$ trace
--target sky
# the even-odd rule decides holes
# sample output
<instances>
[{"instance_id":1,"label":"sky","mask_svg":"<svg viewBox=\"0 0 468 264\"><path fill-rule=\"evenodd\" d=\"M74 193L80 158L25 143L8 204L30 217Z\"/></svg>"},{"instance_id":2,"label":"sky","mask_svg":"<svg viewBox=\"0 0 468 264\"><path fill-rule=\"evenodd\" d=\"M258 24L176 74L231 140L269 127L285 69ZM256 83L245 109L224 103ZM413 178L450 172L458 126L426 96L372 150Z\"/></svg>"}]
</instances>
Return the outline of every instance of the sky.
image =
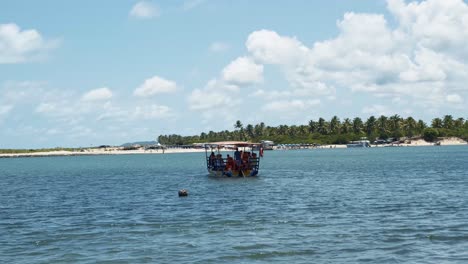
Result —
<instances>
[{"instance_id":1,"label":"sky","mask_svg":"<svg viewBox=\"0 0 468 264\"><path fill-rule=\"evenodd\" d=\"M245 125L263 122L270 126L306 124L321 117L328 120L335 115L342 119L396 114L426 121L448 114L468 119L468 2L461 0L430 0L420 1L398 0L299 0L289 1L207 0L113 1L5 0L0 2L0 148L84 147L155 139L162 134L194 135L210 131L233 130L237 119Z\"/></svg>"}]
</instances>

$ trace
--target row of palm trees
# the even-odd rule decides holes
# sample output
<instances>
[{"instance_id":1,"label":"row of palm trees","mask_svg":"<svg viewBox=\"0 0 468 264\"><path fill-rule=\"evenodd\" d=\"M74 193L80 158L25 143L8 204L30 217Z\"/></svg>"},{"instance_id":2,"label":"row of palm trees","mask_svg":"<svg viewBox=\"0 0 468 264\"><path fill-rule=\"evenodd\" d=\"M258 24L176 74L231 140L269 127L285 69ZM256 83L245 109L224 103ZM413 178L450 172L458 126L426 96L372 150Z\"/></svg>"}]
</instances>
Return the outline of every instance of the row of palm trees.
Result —
<instances>
[{"instance_id":1,"label":"row of palm trees","mask_svg":"<svg viewBox=\"0 0 468 264\"><path fill-rule=\"evenodd\" d=\"M258 141L264 139L272 140L278 143L346 143L364 136L372 140L379 138L383 139L392 138L423 136L425 132L430 131L437 136L456 136L468 139L468 122L463 118L454 118L450 115L446 115L441 118L434 118L429 126L422 120L416 120L411 117L404 118L398 115L393 115L389 117L382 115L378 117L371 116L364 121L358 117L352 119L348 118L341 120L335 115L328 121L323 118L315 120L310 120L307 125L281 125L274 127L265 125L263 122L255 125L249 124L244 126L240 120L235 123L233 132L226 130L217 132L211 131L192 136L168 135L161 135L158 139L161 144L182 145L203 142L209 142L231 140L243 140Z\"/></svg>"}]
</instances>

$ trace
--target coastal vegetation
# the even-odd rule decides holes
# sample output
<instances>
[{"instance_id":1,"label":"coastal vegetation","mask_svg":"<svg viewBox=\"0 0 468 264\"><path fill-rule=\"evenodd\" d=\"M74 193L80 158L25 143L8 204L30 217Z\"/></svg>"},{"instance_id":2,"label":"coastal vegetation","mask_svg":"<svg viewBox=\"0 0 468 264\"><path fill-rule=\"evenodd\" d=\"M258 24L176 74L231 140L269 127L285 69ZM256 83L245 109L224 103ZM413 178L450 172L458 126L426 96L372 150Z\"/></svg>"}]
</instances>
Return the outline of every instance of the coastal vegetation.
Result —
<instances>
[{"instance_id":1,"label":"coastal vegetation","mask_svg":"<svg viewBox=\"0 0 468 264\"><path fill-rule=\"evenodd\" d=\"M232 131L226 130L217 132L211 131L207 133L204 132L199 135L187 136L183 136L175 134L169 135L160 135L158 138L159 143L167 145L185 145L196 143L211 142L233 140L244 140L256 142L263 140L271 140L276 143L287 144L307 143L312 144L345 144L363 137L367 137L371 142L377 139L387 140L388 139L399 140L403 138L423 138L427 141L431 142L435 141L439 137L458 137L468 141L468 121L461 117L456 119L450 115L446 115L441 118L434 118L429 125L422 120L416 120L411 117L404 118L398 115L394 115L389 117L382 115L378 117L371 116L365 120L358 117L341 119L335 116L328 120L321 118L314 120L310 120L308 124L298 125L280 125L275 127L269 126L262 122L254 125L248 123L245 127L239 119L235 124Z\"/></svg>"},{"instance_id":2,"label":"coastal vegetation","mask_svg":"<svg viewBox=\"0 0 468 264\"><path fill-rule=\"evenodd\" d=\"M83 149L77 148L63 148L59 147L57 148L52 148L32 149L0 149L0 154L24 154L31 153L46 152L61 151L65 151L74 152L82 150Z\"/></svg>"}]
</instances>

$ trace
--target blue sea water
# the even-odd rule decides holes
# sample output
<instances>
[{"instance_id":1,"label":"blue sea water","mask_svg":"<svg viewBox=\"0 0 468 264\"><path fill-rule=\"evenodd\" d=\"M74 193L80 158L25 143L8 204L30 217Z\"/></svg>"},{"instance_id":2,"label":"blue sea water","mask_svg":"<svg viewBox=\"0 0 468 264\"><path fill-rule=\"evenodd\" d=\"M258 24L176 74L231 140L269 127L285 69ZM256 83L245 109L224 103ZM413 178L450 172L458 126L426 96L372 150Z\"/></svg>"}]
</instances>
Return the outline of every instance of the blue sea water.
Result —
<instances>
[{"instance_id":1,"label":"blue sea water","mask_svg":"<svg viewBox=\"0 0 468 264\"><path fill-rule=\"evenodd\" d=\"M260 177L254 178L210 178L205 171L204 153L145 155L57 157L0 159L0 263L361 263L468 263L468 146L453 147L376 148L364 149L324 149L289 151L268 151L261 163ZM190 196L182 198L177 195L178 189L187 188Z\"/></svg>"}]
</instances>

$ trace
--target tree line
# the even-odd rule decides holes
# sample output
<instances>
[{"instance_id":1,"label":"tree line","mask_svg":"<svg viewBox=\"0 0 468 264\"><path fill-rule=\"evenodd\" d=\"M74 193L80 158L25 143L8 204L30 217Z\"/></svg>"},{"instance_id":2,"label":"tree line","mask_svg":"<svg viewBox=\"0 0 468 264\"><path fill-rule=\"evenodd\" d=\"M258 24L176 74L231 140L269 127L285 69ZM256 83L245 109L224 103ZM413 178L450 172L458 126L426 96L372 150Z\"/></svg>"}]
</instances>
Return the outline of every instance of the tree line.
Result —
<instances>
[{"instance_id":1,"label":"tree line","mask_svg":"<svg viewBox=\"0 0 468 264\"><path fill-rule=\"evenodd\" d=\"M367 137L371 142L377 139L381 139L386 140L390 138L397 140L404 138L410 138L421 137L428 141L433 141L440 137L459 137L468 141L468 121L463 118L454 118L450 115L446 115L441 118L434 118L430 124L426 124L423 120L416 120L411 117L404 118L398 115L394 115L389 117L382 115L378 117L371 116L365 121L358 117L341 119L334 115L329 121L322 118L315 120L310 120L306 125L280 125L275 127L269 126L262 122L254 125L250 124L244 126L240 120L235 123L232 131L226 130L217 132L211 131L207 133L204 132L199 135L187 136L175 135L161 135L157 138L159 143L167 145L188 145L194 143L198 143L235 140L258 142L261 140L271 140L276 143L285 144L310 143L311 144L345 144L363 137Z\"/></svg>"}]
</instances>

